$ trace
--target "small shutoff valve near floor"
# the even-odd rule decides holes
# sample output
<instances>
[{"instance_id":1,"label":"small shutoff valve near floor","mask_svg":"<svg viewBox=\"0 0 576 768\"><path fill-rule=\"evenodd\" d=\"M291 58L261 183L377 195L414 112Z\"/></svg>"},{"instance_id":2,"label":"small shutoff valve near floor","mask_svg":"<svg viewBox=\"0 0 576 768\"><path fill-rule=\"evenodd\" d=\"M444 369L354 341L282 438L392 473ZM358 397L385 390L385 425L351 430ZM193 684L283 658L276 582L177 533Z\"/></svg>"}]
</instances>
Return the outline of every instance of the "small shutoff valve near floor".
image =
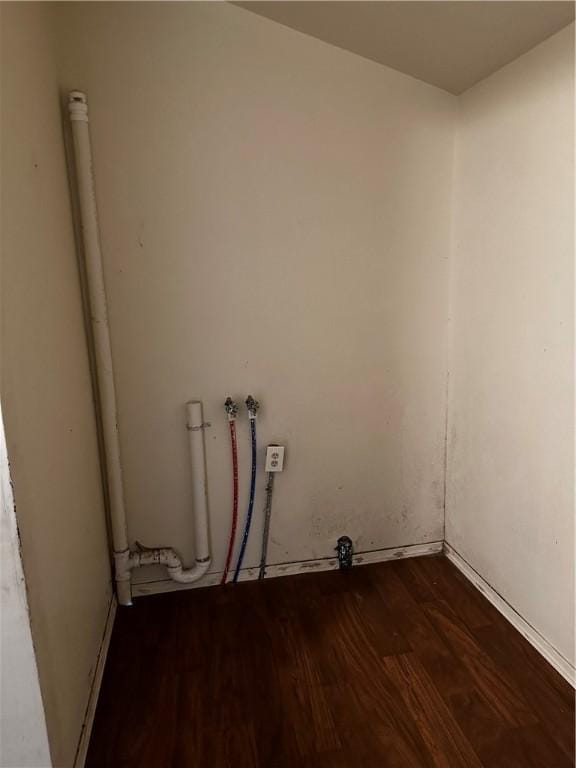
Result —
<instances>
[{"instance_id":1,"label":"small shutoff valve near floor","mask_svg":"<svg viewBox=\"0 0 576 768\"><path fill-rule=\"evenodd\" d=\"M348 569L352 567L353 563L353 544L351 539L347 536L342 536L338 539L336 548L340 569Z\"/></svg>"}]
</instances>

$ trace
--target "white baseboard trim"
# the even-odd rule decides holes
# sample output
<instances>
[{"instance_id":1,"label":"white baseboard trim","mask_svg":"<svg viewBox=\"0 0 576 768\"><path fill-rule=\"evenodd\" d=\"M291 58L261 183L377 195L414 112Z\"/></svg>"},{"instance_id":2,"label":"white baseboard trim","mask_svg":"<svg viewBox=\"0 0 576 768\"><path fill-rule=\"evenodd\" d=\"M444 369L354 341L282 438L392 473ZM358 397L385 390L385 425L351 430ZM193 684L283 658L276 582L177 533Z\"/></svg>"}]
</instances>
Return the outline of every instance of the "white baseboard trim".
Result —
<instances>
[{"instance_id":1,"label":"white baseboard trim","mask_svg":"<svg viewBox=\"0 0 576 768\"><path fill-rule=\"evenodd\" d=\"M362 565L398 559L438 554L442 552L443 546L442 540L427 543L361 552L353 556L354 565ZM208 573L201 581L190 584L179 584L167 578L153 580L145 582L132 582L132 594L134 598L149 595L219 585L223 572ZM265 573L265 578L273 578L304 573L313 571L315 572L338 569L338 558L320 558L309 560L276 564L267 566ZM259 568L246 568L240 570L239 581L258 580Z\"/></svg>"},{"instance_id":2,"label":"white baseboard trim","mask_svg":"<svg viewBox=\"0 0 576 768\"><path fill-rule=\"evenodd\" d=\"M490 602L534 647L571 685L576 687L576 671L574 666L557 650L506 601L451 545L444 542L444 554Z\"/></svg>"},{"instance_id":3,"label":"white baseboard trim","mask_svg":"<svg viewBox=\"0 0 576 768\"><path fill-rule=\"evenodd\" d=\"M115 618L117 607L117 601L115 595L112 595L104 630L95 668L87 706L74 762L74 768L84 768L98 699Z\"/></svg>"}]
</instances>

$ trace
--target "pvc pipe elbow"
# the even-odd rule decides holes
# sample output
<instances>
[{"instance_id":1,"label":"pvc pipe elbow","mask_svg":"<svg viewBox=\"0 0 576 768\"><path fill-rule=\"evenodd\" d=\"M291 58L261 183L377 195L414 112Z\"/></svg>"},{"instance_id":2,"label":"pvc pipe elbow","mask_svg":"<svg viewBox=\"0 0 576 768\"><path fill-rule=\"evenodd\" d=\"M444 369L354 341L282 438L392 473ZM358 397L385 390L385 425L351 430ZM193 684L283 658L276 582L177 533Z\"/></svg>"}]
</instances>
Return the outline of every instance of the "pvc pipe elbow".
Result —
<instances>
[{"instance_id":1,"label":"pvc pipe elbow","mask_svg":"<svg viewBox=\"0 0 576 768\"><path fill-rule=\"evenodd\" d=\"M200 580L207 572L211 564L211 559L209 558L206 560L200 561L196 561L193 567L189 569L183 569L182 565L179 560L177 565L171 566L167 566L168 573L171 579L176 582L189 584Z\"/></svg>"},{"instance_id":2,"label":"pvc pipe elbow","mask_svg":"<svg viewBox=\"0 0 576 768\"><path fill-rule=\"evenodd\" d=\"M211 564L211 558L197 560L192 568L184 569L182 562L178 554L171 548L163 548L156 551L156 558L155 562L165 565L169 575L172 580L179 583L192 583L202 578L208 570Z\"/></svg>"}]
</instances>

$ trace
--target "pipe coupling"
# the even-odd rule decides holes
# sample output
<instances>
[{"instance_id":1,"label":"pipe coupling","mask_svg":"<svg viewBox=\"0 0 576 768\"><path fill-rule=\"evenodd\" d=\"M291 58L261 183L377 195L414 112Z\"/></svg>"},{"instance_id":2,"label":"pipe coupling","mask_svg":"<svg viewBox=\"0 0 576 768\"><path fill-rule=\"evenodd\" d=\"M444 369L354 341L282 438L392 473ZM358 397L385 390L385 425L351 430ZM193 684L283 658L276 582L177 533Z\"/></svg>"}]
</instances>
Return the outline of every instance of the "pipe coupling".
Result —
<instances>
[{"instance_id":1,"label":"pipe coupling","mask_svg":"<svg viewBox=\"0 0 576 768\"><path fill-rule=\"evenodd\" d=\"M252 395L248 395L248 396L245 402L248 410L249 419L254 420L260 407L259 401L255 400Z\"/></svg>"},{"instance_id":2,"label":"pipe coupling","mask_svg":"<svg viewBox=\"0 0 576 768\"><path fill-rule=\"evenodd\" d=\"M234 421L237 417L239 410L238 404L229 397L225 401L224 405L229 421Z\"/></svg>"}]
</instances>

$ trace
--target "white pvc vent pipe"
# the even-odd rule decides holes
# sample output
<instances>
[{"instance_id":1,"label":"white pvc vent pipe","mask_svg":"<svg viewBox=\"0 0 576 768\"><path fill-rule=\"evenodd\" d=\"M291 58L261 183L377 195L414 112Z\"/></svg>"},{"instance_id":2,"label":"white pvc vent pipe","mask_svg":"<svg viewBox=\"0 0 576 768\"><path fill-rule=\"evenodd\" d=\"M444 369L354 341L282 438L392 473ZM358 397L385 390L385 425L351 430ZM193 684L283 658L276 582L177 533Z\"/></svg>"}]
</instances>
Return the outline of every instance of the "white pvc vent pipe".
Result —
<instances>
[{"instance_id":1,"label":"white pvc vent pipe","mask_svg":"<svg viewBox=\"0 0 576 768\"><path fill-rule=\"evenodd\" d=\"M164 564L172 580L184 583L195 582L209 570L210 558L204 439L204 425L201 402L194 401L187 404L187 410L193 492L196 563L191 569L184 569L180 558L172 548L141 549L133 552L129 549L118 431L116 399L105 289L95 193L86 94L73 90L69 95L69 110L72 130L76 179L89 306L94 347L109 496L117 597L121 605L131 605L131 570L135 567L155 563Z\"/></svg>"}]
</instances>

